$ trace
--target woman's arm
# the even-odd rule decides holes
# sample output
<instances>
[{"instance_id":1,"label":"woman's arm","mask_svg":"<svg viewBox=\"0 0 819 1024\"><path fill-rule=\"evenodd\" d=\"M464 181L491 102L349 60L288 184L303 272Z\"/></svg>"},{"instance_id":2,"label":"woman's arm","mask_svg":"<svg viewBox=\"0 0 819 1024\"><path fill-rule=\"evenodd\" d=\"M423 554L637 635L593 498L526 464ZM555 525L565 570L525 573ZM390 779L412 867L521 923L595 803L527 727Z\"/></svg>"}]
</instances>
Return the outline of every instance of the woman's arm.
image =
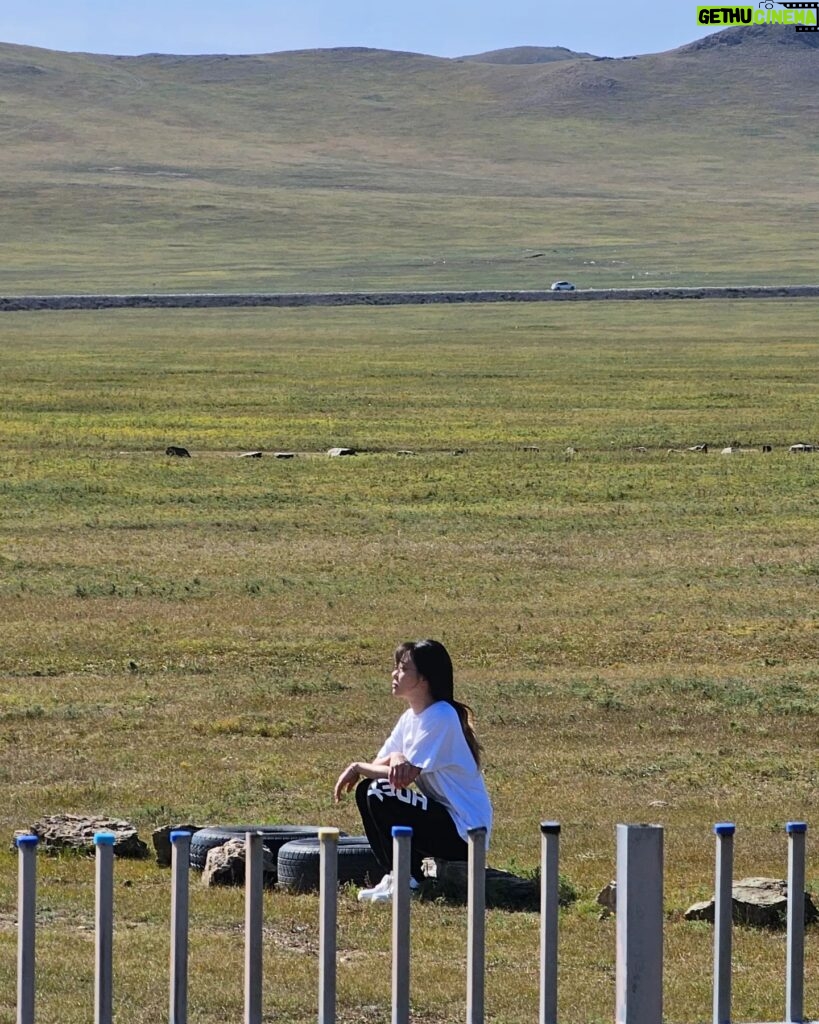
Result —
<instances>
[{"instance_id":1,"label":"woman's arm","mask_svg":"<svg viewBox=\"0 0 819 1024\"><path fill-rule=\"evenodd\" d=\"M371 762L352 762L339 776L334 789L334 801L339 802L342 796L353 789L361 778L378 779L387 779L395 788L406 788L422 774L420 769L410 763L402 753L394 753L388 756L377 758Z\"/></svg>"},{"instance_id":2,"label":"woman's arm","mask_svg":"<svg viewBox=\"0 0 819 1024\"><path fill-rule=\"evenodd\" d=\"M344 769L337 780L334 790L334 802L339 802L342 796L351 791L362 777L372 779L389 778L389 758L381 758L371 762L353 762Z\"/></svg>"}]
</instances>

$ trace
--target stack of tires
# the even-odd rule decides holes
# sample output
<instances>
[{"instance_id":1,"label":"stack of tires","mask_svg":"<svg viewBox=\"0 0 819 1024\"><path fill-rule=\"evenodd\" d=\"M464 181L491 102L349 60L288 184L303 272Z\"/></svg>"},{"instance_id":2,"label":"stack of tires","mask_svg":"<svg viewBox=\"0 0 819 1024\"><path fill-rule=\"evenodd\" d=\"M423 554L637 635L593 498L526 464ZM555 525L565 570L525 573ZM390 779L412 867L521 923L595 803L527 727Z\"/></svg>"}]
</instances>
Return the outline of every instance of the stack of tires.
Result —
<instances>
[{"instance_id":1,"label":"stack of tires","mask_svg":"<svg viewBox=\"0 0 819 1024\"><path fill-rule=\"evenodd\" d=\"M195 870L205 870L208 852L212 849L222 846L229 840L237 838L244 839L246 832L262 833L262 843L269 855L271 863L276 865L279 849L290 841L318 835L318 826L274 825L228 825L226 826L212 826L196 831L191 838L190 851L190 867ZM278 880L267 872L266 883L272 885Z\"/></svg>"},{"instance_id":2,"label":"stack of tires","mask_svg":"<svg viewBox=\"0 0 819 1024\"><path fill-rule=\"evenodd\" d=\"M318 826L280 825L231 825L227 826L212 826L196 831L191 838L190 853L190 868L201 871L205 868L208 852L234 838L243 838L246 832L262 833L262 843L276 867L275 877L266 871L266 883L293 892L317 891L319 887L320 845ZM377 862L366 837L351 837L342 832L338 841L338 884L374 885L383 873Z\"/></svg>"}]
</instances>

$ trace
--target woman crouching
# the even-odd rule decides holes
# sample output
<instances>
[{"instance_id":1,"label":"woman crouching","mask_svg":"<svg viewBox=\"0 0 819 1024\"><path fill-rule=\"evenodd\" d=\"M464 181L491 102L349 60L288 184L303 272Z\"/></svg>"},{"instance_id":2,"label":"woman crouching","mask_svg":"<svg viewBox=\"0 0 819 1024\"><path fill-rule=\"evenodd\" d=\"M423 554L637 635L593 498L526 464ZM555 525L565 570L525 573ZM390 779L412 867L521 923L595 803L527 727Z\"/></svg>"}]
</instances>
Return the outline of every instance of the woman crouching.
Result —
<instances>
[{"instance_id":1,"label":"woman crouching","mask_svg":"<svg viewBox=\"0 0 819 1024\"><path fill-rule=\"evenodd\" d=\"M467 834L470 829L485 828L488 842L492 824L492 807L480 768L481 749L474 731L470 707L454 699L452 660L443 645L433 639L401 643L395 651L391 693L409 704L372 762L353 762L339 775L334 792L336 802L355 787L356 800L370 845L385 874L376 887L359 891L358 898L364 902L386 902L392 900L392 826L412 826L411 889L417 888L421 877L421 861L426 857L463 861L468 859Z\"/></svg>"}]
</instances>

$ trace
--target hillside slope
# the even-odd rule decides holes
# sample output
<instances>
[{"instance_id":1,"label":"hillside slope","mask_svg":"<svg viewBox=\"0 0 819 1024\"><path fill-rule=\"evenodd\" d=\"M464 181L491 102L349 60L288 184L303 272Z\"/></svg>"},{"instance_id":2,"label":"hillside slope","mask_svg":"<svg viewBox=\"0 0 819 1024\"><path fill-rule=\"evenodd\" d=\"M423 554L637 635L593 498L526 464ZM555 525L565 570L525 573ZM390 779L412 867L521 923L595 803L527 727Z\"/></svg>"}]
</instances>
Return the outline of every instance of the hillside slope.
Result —
<instances>
[{"instance_id":1,"label":"hillside slope","mask_svg":"<svg viewBox=\"0 0 819 1024\"><path fill-rule=\"evenodd\" d=\"M815 37L784 28L732 29L671 52L619 60L581 57L544 63L494 63L356 48L255 55L105 57L0 45L0 180L6 213L0 291L232 289L288 289L384 287L537 287L552 276L576 276L579 284L808 282L815 278L817 231L803 210L817 199L817 153L808 130L819 71Z\"/></svg>"},{"instance_id":2,"label":"hillside slope","mask_svg":"<svg viewBox=\"0 0 819 1024\"><path fill-rule=\"evenodd\" d=\"M461 60L495 64L537 64L585 58L593 58L592 54L573 51L563 47L551 47L519 46L480 53L457 58Z\"/></svg>"}]
</instances>

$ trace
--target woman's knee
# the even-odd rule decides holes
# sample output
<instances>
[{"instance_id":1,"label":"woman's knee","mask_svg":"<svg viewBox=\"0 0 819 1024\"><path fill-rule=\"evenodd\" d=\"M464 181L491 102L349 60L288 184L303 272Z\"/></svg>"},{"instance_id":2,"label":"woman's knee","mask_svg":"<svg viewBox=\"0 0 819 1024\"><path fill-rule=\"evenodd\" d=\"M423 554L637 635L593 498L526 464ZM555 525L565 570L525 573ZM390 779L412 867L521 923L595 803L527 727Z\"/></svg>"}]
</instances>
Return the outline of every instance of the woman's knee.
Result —
<instances>
[{"instance_id":1,"label":"woman's knee","mask_svg":"<svg viewBox=\"0 0 819 1024\"><path fill-rule=\"evenodd\" d=\"M355 797L358 808L363 813L366 809L368 801L367 796L371 780L367 778L363 778L356 786L355 793Z\"/></svg>"},{"instance_id":2,"label":"woman's knee","mask_svg":"<svg viewBox=\"0 0 819 1024\"><path fill-rule=\"evenodd\" d=\"M365 780L357 785L355 794L358 807L362 817L379 823L383 826L404 822L411 814L409 801L401 799L397 794L407 792L403 790L396 791L385 779Z\"/></svg>"}]
</instances>

